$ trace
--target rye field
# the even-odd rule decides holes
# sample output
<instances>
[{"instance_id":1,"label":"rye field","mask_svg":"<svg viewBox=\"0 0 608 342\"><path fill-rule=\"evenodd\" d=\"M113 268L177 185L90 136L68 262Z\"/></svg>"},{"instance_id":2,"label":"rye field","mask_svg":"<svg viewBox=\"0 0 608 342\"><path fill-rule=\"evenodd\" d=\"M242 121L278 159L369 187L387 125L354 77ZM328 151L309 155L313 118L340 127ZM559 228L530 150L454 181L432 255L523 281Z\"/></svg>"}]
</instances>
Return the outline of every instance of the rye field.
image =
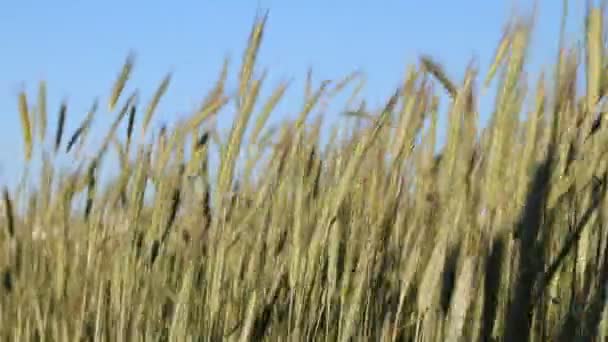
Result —
<instances>
[{"instance_id":1,"label":"rye field","mask_svg":"<svg viewBox=\"0 0 608 342\"><path fill-rule=\"evenodd\" d=\"M22 181L17 188L3 188L0 223L0 339L8 341L561 341L606 341L608 337L608 128L606 122L608 83L608 54L605 13L601 7L590 7L577 42L558 36L559 54L532 83L526 72L533 18L521 16L507 22L488 71L469 64L463 79L454 80L431 55L408 67L401 83L379 108L368 108L358 95L366 81L360 72L315 85L308 77L302 107L293 104L296 115L273 126L268 123L291 83L266 84L266 70L256 62L268 16L257 17L239 65L220 64L214 88L201 100L200 109L157 130L150 123L164 94L171 90L171 73L166 76L151 99L123 91L138 66L133 55L129 55L102 103L95 101L75 132L65 129L71 113L67 101L58 108L47 108L47 81L37 83L37 93L21 92L15 102L21 124L25 159ZM314 114L339 94L349 97L349 107L340 120L341 132L324 124L324 116ZM101 110L111 114L114 121L93 155L80 153ZM207 124L227 111L237 111L228 134L222 135ZM490 113L479 113L478 102L495 84L495 101ZM116 176L108 184L98 181L101 166L116 165ZM441 144L437 133L441 116L446 118L447 136ZM227 87L226 78L233 73L239 77L237 87ZM72 168L59 167L58 158L69 158ZM262 87L274 88L269 97L260 96ZM487 127L480 126L481 114L490 118ZM209 162L212 151L219 155L218 163ZM325 142L320 135L331 132Z\"/></svg>"}]
</instances>

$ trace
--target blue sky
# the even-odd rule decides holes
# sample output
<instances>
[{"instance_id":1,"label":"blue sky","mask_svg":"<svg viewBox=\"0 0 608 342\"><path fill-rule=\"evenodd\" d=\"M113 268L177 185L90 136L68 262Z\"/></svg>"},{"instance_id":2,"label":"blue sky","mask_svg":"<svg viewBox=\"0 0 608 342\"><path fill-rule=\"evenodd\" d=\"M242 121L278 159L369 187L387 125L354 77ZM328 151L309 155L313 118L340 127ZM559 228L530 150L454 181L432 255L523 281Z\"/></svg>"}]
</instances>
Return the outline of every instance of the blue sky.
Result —
<instances>
[{"instance_id":1,"label":"blue sky","mask_svg":"<svg viewBox=\"0 0 608 342\"><path fill-rule=\"evenodd\" d=\"M60 99L67 98L69 105L67 133L72 133L97 95L105 109L110 88L128 52L132 50L137 53L137 62L129 89L139 88L145 103L167 71L174 71L173 82L156 118L157 123L188 114L198 105L216 78L224 56L231 55L232 75L236 75L242 51L258 8L271 10L259 65L271 69L266 86L268 91L282 79L294 78L296 88L284 101L275 119L298 110L302 100L302 88L308 67L314 68L315 81L339 78L358 68L367 74L368 84L364 94L371 105L378 105L388 97L403 76L406 66L423 53L432 55L445 66L450 75L458 81L471 57L477 57L483 74L491 60L502 29L516 2L497 0L440 0L332 1L310 0L305 2L269 0L249 1L145 1L40 1L4 1L0 8L0 40L3 46L0 67L0 113L4 122L0 128L0 182L12 182L21 170L22 148L17 108L17 93L24 85L34 99L38 80L47 79L49 92L49 134L54 131L56 113ZM539 0L539 15L531 55L533 68L553 62L557 45L562 0ZM582 28L583 1L571 1L569 34L573 38L583 38L577 34ZM104 109L97 120L103 123L112 119ZM530 9L534 2L520 0L520 10Z\"/></svg>"}]
</instances>

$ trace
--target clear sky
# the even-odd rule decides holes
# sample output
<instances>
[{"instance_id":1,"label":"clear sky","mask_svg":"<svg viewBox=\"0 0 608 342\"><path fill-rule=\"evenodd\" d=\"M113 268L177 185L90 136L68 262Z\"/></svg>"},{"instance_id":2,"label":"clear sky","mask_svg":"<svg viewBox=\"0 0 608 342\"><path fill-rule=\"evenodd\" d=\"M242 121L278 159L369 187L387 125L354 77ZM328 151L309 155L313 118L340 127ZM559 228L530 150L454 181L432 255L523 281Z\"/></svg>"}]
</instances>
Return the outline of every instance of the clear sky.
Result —
<instances>
[{"instance_id":1,"label":"clear sky","mask_svg":"<svg viewBox=\"0 0 608 342\"><path fill-rule=\"evenodd\" d=\"M487 69L503 27L515 4L522 10L530 9L535 1L487 0L447 0L323 1L319 0L299 1L258 0L224 1L195 0L153 1L84 1L66 0L44 1L3 1L0 7L0 40L2 47L0 70L0 113L2 120L0 139L0 182L12 181L21 168L22 142L17 111L17 92L25 85L34 100L39 79L48 80L50 117L49 130L52 136L59 100L67 97L69 105L67 132L72 133L97 95L103 108L97 121L109 121L110 117L105 110L110 88L128 52L133 49L138 56L130 89L140 88L145 103L167 71L174 70L174 78L155 121L171 121L172 117L189 114L200 102L216 78L224 56L231 55L234 76L254 17L258 9L269 9L270 14L259 65L270 68L267 89L276 85L280 80L293 77L297 81L295 91L289 95L281 107L288 113L297 111L302 101L301 89L309 66L314 68L315 81L339 78L356 69L364 71L369 78L365 94L371 104L376 105L387 98L402 78L407 64L414 62L421 53L430 54L445 66L450 75L458 81L471 57L477 56L483 73ZM531 55L534 66L552 63L556 52L562 0L539 0L539 13ZM583 1L570 1L570 38L577 38L582 26Z\"/></svg>"}]
</instances>

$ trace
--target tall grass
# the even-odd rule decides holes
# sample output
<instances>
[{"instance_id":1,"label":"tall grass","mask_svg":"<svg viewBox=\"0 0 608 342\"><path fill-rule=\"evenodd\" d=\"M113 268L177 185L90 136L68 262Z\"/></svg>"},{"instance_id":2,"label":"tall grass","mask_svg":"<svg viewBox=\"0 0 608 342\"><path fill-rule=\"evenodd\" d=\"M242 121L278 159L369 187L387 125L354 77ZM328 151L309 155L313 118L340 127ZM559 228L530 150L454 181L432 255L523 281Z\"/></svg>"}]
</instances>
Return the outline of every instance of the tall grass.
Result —
<instances>
[{"instance_id":1,"label":"tall grass","mask_svg":"<svg viewBox=\"0 0 608 342\"><path fill-rule=\"evenodd\" d=\"M554 74L528 86L524 80L532 21L522 17L506 27L489 70L483 73L470 63L462 81L453 80L429 55L410 67L403 82L378 110L366 110L365 103L349 112L360 123L345 137L321 144L322 121L309 119L313 111L354 84L351 105L365 81L358 71L337 82L323 82L315 88L309 75L305 101L295 121L267 128L268 120L291 82L280 83L266 100L260 96L267 72L257 70L256 57L261 46L267 15L255 21L242 62L237 90L225 89L229 66L226 59L215 86L192 116L156 132L150 125L152 114L171 84L168 73L147 105L135 92L125 97L122 91L137 65L130 54L111 92L108 106L117 118L93 157L73 154L75 169L59 172L54 156L85 140L98 107L97 101L69 140L63 140L68 103L60 105L52 156L44 150L47 120L46 83L40 82L37 105L29 104L25 92L18 97L27 160L41 154L43 161L37 188L20 187L17 192L4 191L0 263L0 338L9 340L174 341L260 340L497 341L604 341L608 332L608 241L606 196L608 129L602 124L608 71L604 42L604 15L598 7L588 9L584 45L569 47L562 41ZM484 84L499 83L489 126L482 131L478 125L479 78ZM206 123L234 101L238 114L225 141ZM122 171L109 186L100 186L98 171L112 146L116 149ZM439 102L447 91L447 140L437 155ZM215 144L221 153L217 172L210 171L209 152ZM587 81L582 93L575 87L580 76ZM127 137L117 135L120 125L127 125Z\"/></svg>"}]
</instances>

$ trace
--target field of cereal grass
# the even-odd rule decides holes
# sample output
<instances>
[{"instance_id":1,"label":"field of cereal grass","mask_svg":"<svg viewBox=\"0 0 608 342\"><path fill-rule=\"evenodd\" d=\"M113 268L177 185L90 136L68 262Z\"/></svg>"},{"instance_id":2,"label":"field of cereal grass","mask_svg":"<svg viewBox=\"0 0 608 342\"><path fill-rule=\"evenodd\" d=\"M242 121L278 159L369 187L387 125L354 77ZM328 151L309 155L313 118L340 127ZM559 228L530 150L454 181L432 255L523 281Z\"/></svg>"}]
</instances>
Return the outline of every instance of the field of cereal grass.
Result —
<instances>
[{"instance_id":1,"label":"field of cereal grass","mask_svg":"<svg viewBox=\"0 0 608 342\"><path fill-rule=\"evenodd\" d=\"M192 115L156 131L149 125L160 100L170 88L171 74L167 75L150 101L143 103L137 93L122 93L137 64L130 54L113 87L109 103L95 103L75 132L66 132L67 102L57 110L46 107L46 82L40 82L37 94L20 93L18 103L27 161L41 154L41 174L24 172L24 186L3 193L0 268L0 337L7 340L168 341L270 340L473 341L602 341L607 339L608 236L606 195L608 130L603 119L608 79L604 12L594 7L588 10L581 46L563 41L555 64L532 84L524 82L532 19L521 16L506 27L489 70L478 70L470 63L463 80L452 80L431 56L422 56L381 109L356 105L343 119L354 124L347 136L331 135L327 143L319 143L324 121L309 118L316 107L351 88L355 97L364 79L356 72L343 79L313 84L308 77L306 98L295 119L273 127L266 124L289 84L279 84L269 98L259 96L266 74L257 71L256 56L262 42L267 16L257 18L239 69L231 70L227 63L219 70L215 86ZM108 109L116 117L97 153L87 157L74 152L86 139L96 113ZM492 81L499 84L489 126L481 130L477 105L480 94ZM238 111L227 139L205 124L231 105ZM107 187L98 183L98 169L116 151L120 173ZM445 97L449 103L446 142L439 149L437 137L439 102ZM55 163L60 154L74 155L75 169L62 173ZM227 89L226 79L231 72L239 73L237 89ZM220 148L220 164L209 164L210 147ZM582 91L575 87L578 79L586 80ZM26 186L34 178L36 187Z\"/></svg>"}]
</instances>

